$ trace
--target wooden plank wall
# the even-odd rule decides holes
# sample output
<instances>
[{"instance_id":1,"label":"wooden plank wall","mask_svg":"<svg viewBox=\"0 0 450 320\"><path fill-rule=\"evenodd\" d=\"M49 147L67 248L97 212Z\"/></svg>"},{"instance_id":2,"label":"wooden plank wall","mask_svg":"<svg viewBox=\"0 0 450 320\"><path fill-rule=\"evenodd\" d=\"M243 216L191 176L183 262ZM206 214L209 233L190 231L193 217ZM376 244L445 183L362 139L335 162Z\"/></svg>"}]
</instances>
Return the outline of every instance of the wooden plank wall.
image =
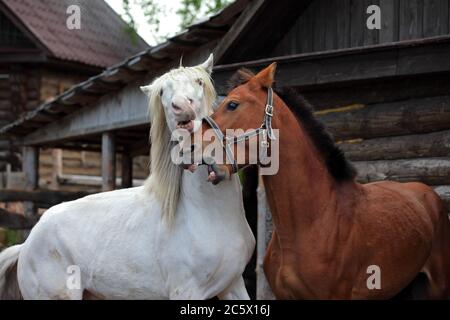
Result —
<instances>
[{"instance_id":1,"label":"wooden plank wall","mask_svg":"<svg viewBox=\"0 0 450 320\"><path fill-rule=\"evenodd\" d=\"M39 96L40 79L39 70L35 68L27 68L15 65L0 68L0 127L18 118L20 115L37 107L40 103ZM20 169L20 151L15 147L10 139L2 136L0 139L0 170L5 171L7 163L12 164L13 169Z\"/></svg>"},{"instance_id":2,"label":"wooden plank wall","mask_svg":"<svg viewBox=\"0 0 450 320\"><path fill-rule=\"evenodd\" d=\"M280 56L292 54L314 52L387 43L405 40L418 39L449 34L449 0L314 0L298 19L294 25L275 48L271 56ZM369 30L366 26L366 20L368 16L366 12L367 7L373 4L381 7L381 30Z\"/></svg>"},{"instance_id":3,"label":"wooden plank wall","mask_svg":"<svg viewBox=\"0 0 450 320\"><path fill-rule=\"evenodd\" d=\"M70 75L66 73L56 70L46 69L41 70L41 75L40 98L41 102L45 102L57 95L69 89L74 85L86 80L87 76L74 73L72 71Z\"/></svg>"},{"instance_id":4,"label":"wooden plank wall","mask_svg":"<svg viewBox=\"0 0 450 320\"><path fill-rule=\"evenodd\" d=\"M80 73L72 72L69 74L55 69L47 68L27 67L15 64L7 67L0 68L0 111L0 127L5 125L17 119L19 116L36 108L42 103L47 101L78 83L86 79L87 75ZM0 139L0 171L5 171L8 163L13 164L12 170L20 169L20 151L9 138L2 136ZM77 167L74 167L74 162L70 159L64 159L63 168L71 174L76 174L99 175L100 167L99 159L91 160L95 162L94 166L81 164ZM51 157L51 151L47 150L42 152L44 158L40 168L43 174L41 181L44 186L50 185L51 181L51 168L54 163ZM136 167L137 176L142 176L142 168ZM83 153L79 152L77 157L80 158L86 157ZM77 152L68 152L68 154L73 154ZM80 190L86 189L83 185ZM69 185L69 190L74 187Z\"/></svg>"},{"instance_id":5,"label":"wooden plank wall","mask_svg":"<svg viewBox=\"0 0 450 320\"><path fill-rule=\"evenodd\" d=\"M44 189L55 189L63 191L76 191L97 192L101 191L101 179L97 184L93 179L91 183L88 179L76 179L76 177L101 177L101 154L97 152L62 150L62 161L61 175L59 179L59 183L55 186L54 177L55 165L54 152L50 149L41 149L40 154L40 187ZM148 156L140 156L133 158L133 178L142 180L147 178L149 173L148 160ZM116 176L121 177L121 154L118 154L116 159L117 165Z\"/></svg>"},{"instance_id":6,"label":"wooden plank wall","mask_svg":"<svg viewBox=\"0 0 450 320\"><path fill-rule=\"evenodd\" d=\"M7 124L12 120L13 116L10 110L10 89L9 68L0 68L0 126L3 126ZM5 137L0 137L0 171L5 170L7 162L6 160L6 156L10 151L9 144L9 140ZM1 155L3 154L4 158L2 160Z\"/></svg>"},{"instance_id":7,"label":"wooden plank wall","mask_svg":"<svg viewBox=\"0 0 450 320\"><path fill-rule=\"evenodd\" d=\"M385 180L391 180L403 182L419 181L435 188L444 200L447 211L450 213L450 199L448 195L450 188L450 95L439 96L411 99L393 102L368 104L354 104L349 106L324 110L317 112L319 118L338 141L348 157L355 165L358 170L358 180L363 183Z\"/></svg>"}]
</instances>

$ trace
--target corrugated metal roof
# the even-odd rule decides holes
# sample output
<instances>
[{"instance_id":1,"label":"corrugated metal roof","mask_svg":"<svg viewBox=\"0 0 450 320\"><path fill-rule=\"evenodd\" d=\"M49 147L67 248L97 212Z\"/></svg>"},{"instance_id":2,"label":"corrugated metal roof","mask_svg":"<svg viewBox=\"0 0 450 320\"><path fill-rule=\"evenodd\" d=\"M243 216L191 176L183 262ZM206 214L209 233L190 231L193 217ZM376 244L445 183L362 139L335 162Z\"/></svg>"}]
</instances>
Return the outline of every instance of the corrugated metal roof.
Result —
<instances>
[{"instance_id":1,"label":"corrugated metal roof","mask_svg":"<svg viewBox=\"0 0 450 320\"><path fill-rule=\"evenodd\" d=\"M113 10L107 3L101 0L0 0L23 25L49 52L52 56L58 59L77 62L100 67L106 67L117 63L127 57L142 51L149 47L139 36L134 41L126 30L126 24ZM66 12L69 5L79 5L81 13L81 30L71 30L67 28L66 21L69 16Z\"/></svg>"},{"instance_id":2,"label":"corrugated metal roof","mask_svg":"<svg viewBox=\"0 0 450 320\"><path fill-rule=\"evenodd\" d=\"M92 104L99 100L103 95L119 90L128 83L145 78L148 71L179 59L181 55L191 52L201 46L221 38L229 29L250 0L238 0L217 14L204 21L191 26L187 30L159 45L139 53L107 69L100 74L74 86L70 89L34 110L22 116L15 121L0 129L0 134L25 135L51 122L62 118L86 105Z\"/></svg>"}]
</instances>

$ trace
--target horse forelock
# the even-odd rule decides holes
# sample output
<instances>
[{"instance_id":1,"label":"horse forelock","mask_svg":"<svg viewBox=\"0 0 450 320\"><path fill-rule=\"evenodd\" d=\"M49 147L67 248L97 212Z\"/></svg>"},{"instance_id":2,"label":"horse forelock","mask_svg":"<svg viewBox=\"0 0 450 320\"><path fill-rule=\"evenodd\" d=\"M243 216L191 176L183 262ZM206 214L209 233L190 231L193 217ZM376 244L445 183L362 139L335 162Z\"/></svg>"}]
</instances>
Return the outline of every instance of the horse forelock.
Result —
<instances>
[{"instance_id":1,"label":"horse forelock","mask_svg":"<svg viewBox=\"0 0 450 320\"><path fill-rule=\"evenodd\" d=\"M204 84L204 101L203 105L206 109L207 114L213 114L213 105L216 99L216 93L209 73L198 65L197 67L182 67L172 70L153 81L149 101L149 112L151 124L150 135L151 146L150 155L150 175L145 184L146 188L155 194L158 199L162 204L163 218L170 224L174 219L180 195L182 179L182 168L172 162L171 156L171 152L173 144L171 140L171 133L167 125L164 108L162 104L160 93L165 84L168 80L174 80L182 74L197 87L197 82L200 78Z\"/></svg>"}]
</instances>

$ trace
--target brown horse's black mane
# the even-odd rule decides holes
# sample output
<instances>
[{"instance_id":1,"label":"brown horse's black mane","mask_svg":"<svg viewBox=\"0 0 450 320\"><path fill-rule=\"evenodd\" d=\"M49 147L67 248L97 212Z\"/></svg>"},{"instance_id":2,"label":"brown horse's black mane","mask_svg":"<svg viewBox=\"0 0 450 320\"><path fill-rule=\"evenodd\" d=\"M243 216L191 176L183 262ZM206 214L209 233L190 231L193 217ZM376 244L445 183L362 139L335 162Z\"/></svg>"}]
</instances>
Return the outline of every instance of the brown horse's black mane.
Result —
<instances>
[{"instance_id":1,"label":"brown horse's black mane","mask_svg":"<svg viewBox=\"0 0 450 320\"><path fill-rule=\"evenodd\" d=\"M313 115L313 108L306 99L292 88L285 88L281 89L273 88L277 94L284 102L302 125L310 138L325 161L327 167L330 174L337 182L350 181L354 179L357 173L354 167L346 158L343 152L335 143L331 135L327 132L325 126ZM229 80L229 91L246 82L253 76L252 72L246 69L241 69Z\"/></svg>"}]
</instances>

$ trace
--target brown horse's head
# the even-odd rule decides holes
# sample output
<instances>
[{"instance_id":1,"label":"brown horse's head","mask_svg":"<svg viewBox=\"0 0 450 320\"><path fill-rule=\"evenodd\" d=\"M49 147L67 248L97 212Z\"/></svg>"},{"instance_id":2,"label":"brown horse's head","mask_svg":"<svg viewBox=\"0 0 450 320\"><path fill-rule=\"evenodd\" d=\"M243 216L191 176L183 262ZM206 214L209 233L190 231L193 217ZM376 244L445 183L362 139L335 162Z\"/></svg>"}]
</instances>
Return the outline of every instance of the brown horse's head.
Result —
<instances>
[{"instance_id":1,"label":"brown horse's head","mask_svg":"<svg viewBox=\"0 0 450 320\"><path fill-rule=\"evenodd\" d=\"M225 136L226 130L233 129L239 129L243 132L253 129L259 128L265 114L265 110L268 94L268 89L272 87L276 68L275 62L255 75L248 71L242 70L238 72L236 76L239 82L229 93L219 106L216 111L211 117L215 121ZM210 174L207 180L216 184L225 178L229 177L233 171L233 166L226 162L225 155L222 164L218 164L210 165ZM249 164L249 157L248 146L246 146L245 159L238 162L238 169ZM204 121L201 132L211 131L211 125ZM238 145L232 145L233 155L235 158ZM211 141L203 141L203 150L209 145Z\"/></svg>"}]
</instances>

